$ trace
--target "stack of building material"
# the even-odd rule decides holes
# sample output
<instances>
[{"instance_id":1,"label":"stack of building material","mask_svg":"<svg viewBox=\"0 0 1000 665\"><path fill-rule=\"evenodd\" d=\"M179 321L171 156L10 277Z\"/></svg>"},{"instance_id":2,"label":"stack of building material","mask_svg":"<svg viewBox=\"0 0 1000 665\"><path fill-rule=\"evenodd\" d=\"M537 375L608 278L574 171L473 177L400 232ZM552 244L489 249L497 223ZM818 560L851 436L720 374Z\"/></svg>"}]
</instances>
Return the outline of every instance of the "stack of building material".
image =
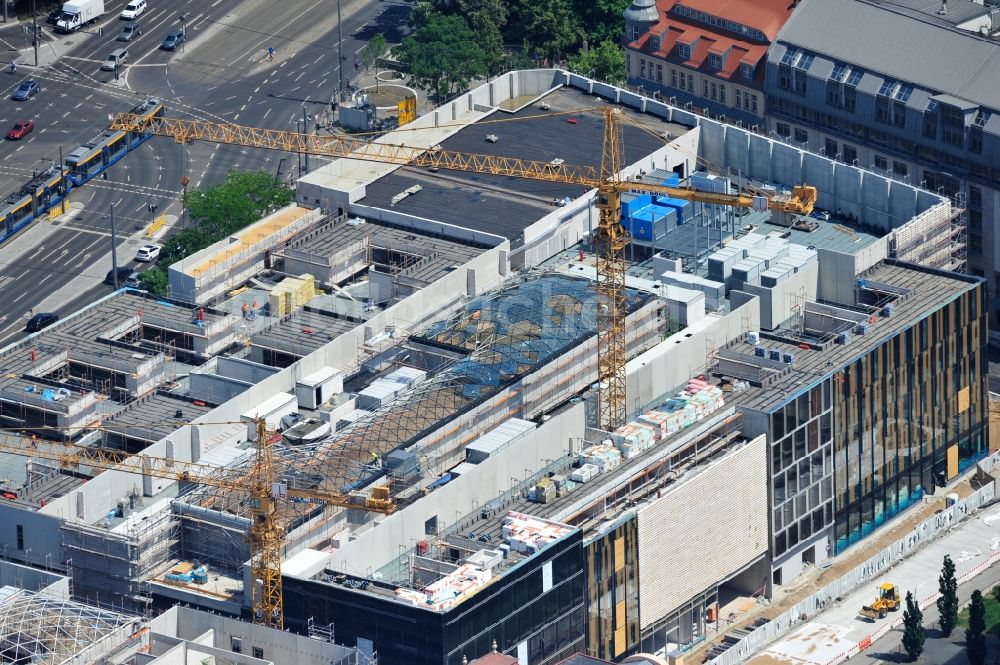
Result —
<instances>
[{"instance_id":1,"label":"stack of building material","mask_svg":"<svg viewBox=\"0 0 1000 665\"><path fill-rule=\"evenodd\" d=\"M618 467L622 461L622 453L610 443L602 443L588 447L582 451L580 458L581 463L594 465L598 467L600 473L606 472Z\"/></svg>"},{"instance_id":2,"label":"stack of building material","mask_svg":"<svg viewBox=\"0 0 1000 665\"><path fill-rule=\"evenodd\" d=\"M590 480L600 473L600 469L596 466L591 464L583 464L570 475L573 482L584 483Z\"/></svg>"},{"instance_id":3,"label":"stack of building material","mask_svg":"<svg viewBox=\"0 0 1000 665\"><path fill-rule=\"evenodd\" d=\"M548 544L564 536L570 532L570 528L560 524L512 511L504 519L502 527L502 535L513 551L531 554L541 550Z\"/></svg>"},{"instance_id":4,"label":"stack of building material","mask_svg":"<svg viewBox=\"0 0 1000 665\"><path fill-rule=\"evenodd\" d=\"M272 316L284 316L303 306L319 293L315 287L315 281L312 275L306 274L299 277L287 277L273 287L269 293L269 310Z\"/></svg>"},{"instance_id":5,"label":"stack of building material","mask_svg":"<svg viewBox=\"0 0 1000 665\"><path fill-rule=\"evenodd\" d=\"M399 600L405 601L417 606L424 607L437 611L443 611L455 604L466 595L475 592L490 580L492 576L492 568L481 569L475 565L466 563L460 566L450 573L426 587L421 591L403 588L396 588L395 593Z\"/></svg>"},{"instance_id":6,"label":"stack of building material","mask_svg":"<svg viewBox=\"0 0 1000 665\"><path fill-rule=\"evenodd\" d=\"M628 423L614 431L621 438L616 442L616 447L626 459L630 459L651 447L654 443L654 433L652 429L647 426L636 423Z\"/></svg>"},{"instance_id":7,"label":"stack of building material","mask_svg":"<svg viewBox=\"0 0 1000 665\"><path fill-rule=\"evenodd\" d=\"M539 503L545 504L553 500L556 496L556 487L550 478L542 478L529 492L529 500Z\"/></svg>"}]
</instances>

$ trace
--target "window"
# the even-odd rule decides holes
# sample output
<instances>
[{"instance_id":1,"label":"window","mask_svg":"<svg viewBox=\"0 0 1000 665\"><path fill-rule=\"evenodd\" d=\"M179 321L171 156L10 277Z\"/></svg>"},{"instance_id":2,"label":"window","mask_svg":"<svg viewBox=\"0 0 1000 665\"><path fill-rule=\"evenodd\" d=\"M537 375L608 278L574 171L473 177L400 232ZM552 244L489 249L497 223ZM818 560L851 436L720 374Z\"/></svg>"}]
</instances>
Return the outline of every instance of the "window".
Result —
<instances>
[{"instance_id":1,"label":"window","mask_svg":"<svg viewBox=\"0 0 1000 665\"><path fill-rule=\"evenodd\" d=\"M719 87L719 100L722 104L726 104L726 90L725 86L721 85Z\"/></svg>"},{"instance_id":2,"label":"window","mask_svg":"<svg viewBox=\"0 0 1000 665\"><path fill-rule=\"evenodd\" d=\"M900 176L908 176L908 167L906 163L897 161L893 161L893 173Z\"/></svg>"},{"instance_id":3,"label":"window","mask_svg":"<svg viewBox=\"0 0 1000 665\"><path fill-rule=\"evenodd\" d=\"M687 61L690 57L690 45L681 43L677 43L676 47L676 51L677 57Z\"/></svg>"},{"instance_id":4,"label":"window","mask_svg":"<svg viewBox=\"0 0 1000 665\"><path fill-rule=\"evenodd\" d=\"M798 143L806 143L808 140L808 135L806 131L799 128L795 128L794 133L795 141Z\"/></svg>"},{"instance_id":5,"label":"window","mask_svg":"<svg viewBox=\"0 0 1000 665\"><path fill-rule=\"evenodd\" d=\"M739 88L734 91L735 99L735 106L738 110L742 108L742 92Z\"/></svg>"},{"instance_id":6,"label":"window","mask_svg":"<svg viewBox=\"0 0 1000 665\"><path fill-rule=\"evenodd\" d=\"M695 90L693 80L693 75L689 74L687 76L687 90L693 93Z\"/></svg>"},{"instance_id":7,"label":"window","mask_svg":"<svg viewBox=\"0 0 1000 665\"><path fill-rule=\"evenodd\" d=\"M982 128L977 126L970 127L969 138L969 151L976 154L981 154L983 146L983 137Z\"/></svg>"},{"instance_id":8,"label":"window","mask_svg":"<svg viewBox=\"0 0 1000 665\"><path fill-rule=\"evenodd\" d=\"M757 101L757 97L758 96L754 95L751 98L751 111L756 114L758 109Z\"/></svg>"},{"instance_id":9,"label":"window","mask_svg":"<svg viewBox=\"0 0 1000 665\"><path fill-rule=\"evenodd\" d=\"M888 162L886 157L876 154L874 157L874 165L876 168L884 171L888 169Z\"/></svg>"},{"instance_id":10,"label":"window","mask_svg":"<svg viewBox=\"0 0 1000 665\"><path fill-rule=\"evenodd\" d=\"M646 62L644 59L640 59L640 78L646 78Z\"/></svg>"},{"instance_id":11,"label":"window","mask_svg":"<svg viewBox=\"0 0 1000 665\"><path fill-rule=\"evenodd\" d=\"M635 41L639 39L639 26L634 24L631 28L631 41Z\"/></svg>"},{"instance_id":12,"label":"window","mask_svg":"<svg viewBox=\"0 0 1000 665\"><path fill-rule=\"evenodd\" d=\"M826 156L832 159L835 159L837 155L837 142L826 137L824 145L824 152Z\"/></svg>"},{"instance_id":13,"label":"window","mask_svg":"<svg viewBox=\"0 0 1000 665\"><path fill-rule=\"evenodd\" d=\"M252 649L252 657L258 659L263 659L264 655L263 648L255 646Z\"/></svg>"},{"instance_id":14,"label":"window","mask_svg":"<svg viewBox=\"0 0 1000 665\"><path fill-rule=\"evenodd\" d=\"M717 99L717 84L714 82L710 83L711 97L713 100Z\"/></svg>"},{"instance_id":15,"label":"window","mask_svg":"<svg viewBox=\"0 0 1000 665\"><path fill-rule=\"evenodd\" d=\"M438 530L438 519L437 514L425 520L425 535L436 535Z\"/></svg>"},{"instance_id":16,"label":"window","mask_svg":"<svg viewBox=\"0 0 1000 665\"><path fill-rule=\"evenodd\" d=\"M906 107L904 103L898 102L892 102L892 124L897 127L901 128L905 127Z\"/></svg>"},{"instance_id":17,"label":"window","mask_svg":"<svg viewBox=\"0 0 1000 665\"><path fill-rule=\"evenodd\" d=\"M650 44L652 51L656 52L660 50L660 38L657 36L652 36L650 39Z\"/></svg>"},{"instance_id":18,"label":"window","mask_svg":"<svg viewBox=\"0 0 1000 665\"><path fill-rule=\"evenodd\" d=\"M843 161L848 164L854 164L857 160L857 151L855 147L848 144L843 144Z\"/></svg>"},{"instance_id":19,"label":"window","mask_svg":"<svg viewBox=\"0 0 1000 665\"><path fill-rule=\"evenodd\" d=\"M879 123L888 124L890 120L890 112L889 101L883 97L877 97L875 101L876 111L876 119Z\"/></svg>"},{"instance_id":20,"label":"window","mask_svg":"<svg viewBox=\"0 0 1000 665\"><path fill-rule=\"evenodd\" d=\"M704 99L709 97L709 83L707 79L703 81L703 91L704 89L703 95Z\"/></svg>"},{"instance_id":21,"label":"window","mask_svg":"<svg viewBox=\"0 0 1000 665\"><path fill-rule=\"evenodd\" d=\"M676 70L672 69L671 70L671 83L672 87L678 87L677 74Z\"/></svg>"},{"instance_id":22,"label":"window","mask_svg":"<svg viewBox=\"0 0 1000 665\"><path fill-rule=\"evenodd\" d=\"M231 637L231 650L233 653L242 654L242 642L241 638L237 637Z\"/></svg>"},{"instance_id":23,"label":"window","mask_svg":"<svg viewBox=\"0 0 1000 665\"><path fill-rule=\"evenodd\" d=\"M16 527L16 545L18 550L24 550L24 534L23 525L18 524Z\"/></svg>"},{"instance_id":24,"label":"window","mask_svg":"<svg viewBox=\"0 0 1000 665\"><path fill-rule=\"evenodd\" d=\"M962 111L958 108L946 105L940 105L941 112L942 138L943 142L962 147L964 143L964 116Z\"/></svg>"},{"instance_id":25,"label":"window","mask_svg":"<svg viewBox=\"0 0 1000 665\"><path fill-rule=\"evenodd\" d=\"M741 77L745 80L752 80L754 76L754 66L747 64L740 64L740 73Z\"/></svg>"},{"instance_id":26,"label":"window","mask_svg":"<svg viewBox=\"0 0 1000 665\"><path fill-rule=\"evenodd\" d=\"M714 54L709 54L709 67L713 70L717 71L722 69L722 60L721 56Z\"/></svg>"},{"instance_id":27,"label":"window","mask_svg":"<svg viewBox=\"0 0 1000 665\"><path fill-rule=\"evenodd\" d=\"M845 87L843 90L843 109L851 113L855 113L856 103L856 90L852 87Z\"/></svg>"},{"instance_id":28,"label":"window","mask_svg":"<svg viewBox=\"0 0 1000 665\"><path fill-rule=\"evenodd\" d=\"M662 83L663 81L663 68L662 64L657 64L657 66L656 81Z\"/></svg>"},{"instance_id":29,"label":"window","mask_svg":"<svg viewBox=\"0 0 1000 665\"><path fill-rule=\"evenodd\" d=\"M788 138L791 133L789 125L782 123L777 123L776 128L776 133L780 136L784 138Z\"/></svg>"}]
</instances>

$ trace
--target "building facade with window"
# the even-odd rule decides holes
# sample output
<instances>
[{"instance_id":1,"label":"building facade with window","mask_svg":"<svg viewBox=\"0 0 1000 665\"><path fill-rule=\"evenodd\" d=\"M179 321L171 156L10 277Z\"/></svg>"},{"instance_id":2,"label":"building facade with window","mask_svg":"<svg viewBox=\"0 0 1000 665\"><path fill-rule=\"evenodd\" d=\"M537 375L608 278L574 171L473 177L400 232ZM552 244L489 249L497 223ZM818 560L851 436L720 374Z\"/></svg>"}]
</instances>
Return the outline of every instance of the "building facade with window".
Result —
<instances>
[{"instance_id":1,"label":"building facade with window","mask_svg":"<svg viewBox=\"0 0 1000 665\"><path fill-rule=\"evenodd\" d=\"M737 352L782 358L788 368L744 390L739 397L747 434L766 434L769 444L771 568L773 585L787 584L798 576L804 564L815 564L850 547L937 488L945 486L987 453L986 316L986 286L983 279L887 260L857 277L853 297L846 302L807 303L802 327L759 334L759 341L730 347Z\"/></svg>"},{"instance_id":2,"label":"building facade with window","mask_svg":"<svg viewBox=\"0 0 1000 665\"><path fill-rule=\"evenodd\" d=\"M787 140L833 158L954 196L966 210L968 271L987 279L991 292L991 344L1000 343L1000 310L996 296L1000 288L1000 174L1000 11L968 0L931 5L915 0L804 0L782 28L768 53L765 81L768 130Z\"/></svg>"},{"instance_id":3,"label":"building facade with window","mask_svg":"<svg viewBox=\"0 0 1000 665\"><path fill-rule=\"evenodd\" d=\"M763 126L765 111L763 88L764 68L768 46L792 12L792 4L786 0L739 0L723 3L712 0L635 0L625 12L626 26L625 46L627 80L631 84L690 109L707 112L714 117L724 116L751 126Z\"/></svg>"}]
</instances>

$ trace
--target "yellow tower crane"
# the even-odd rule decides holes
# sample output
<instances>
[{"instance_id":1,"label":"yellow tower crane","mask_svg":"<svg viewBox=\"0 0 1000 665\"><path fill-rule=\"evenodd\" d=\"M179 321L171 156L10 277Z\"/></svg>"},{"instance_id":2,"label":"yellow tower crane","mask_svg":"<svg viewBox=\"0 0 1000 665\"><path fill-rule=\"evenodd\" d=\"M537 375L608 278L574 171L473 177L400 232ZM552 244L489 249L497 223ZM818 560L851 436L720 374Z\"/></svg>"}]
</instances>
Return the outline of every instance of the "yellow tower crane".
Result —
<instances>
[{"instance_id":1,"label":"yellow tower crane","mask_svg":"<svg viewBox=\"0 0 1000 665\"><path fill-rule=\"evenodd\" d=\"M283 605L281 575L282 553L285 533L279 522L276 499L284 497L322 501L332 505L389 514L397 508L386 491L378 491L365 500L353 500L340 492L292 487L279 482L271 451L271 438L264 419L256 419L255 461L237 478L217 476L219 468L211 465L150 456L142 454L123 458L120 451L91 447L80 447L78 452L63 452L47 450L33 438L29 448L7 435L0 437L0 452L48 460L66 469L89 467L94 469L122 471L195 484L249 495L252 521L247 537L251 559L251 603L254 623L283 630Z\"/></svg>"},{"instance_id":2,"label":"yellow tower crane","mask_svg":"<svg viewBox=\"0 0 1000 665\"><path fill-rule=\"evenodd\" d=\"M622 180L623 137L620 125L621 110L612 106L602 108L605 123L601 167L567 165L560 163L443 150L438 147L426 148L371 141L348 136L323 136L195 120L143 116L127 113L119 114L111 123L111 129L173 137L179 144L197 140L341 158L497 175L578 185L597 190L597 206L600 217L594 240L596 246L598 305L597 321L600 424L603 429L612 430L624 424L626 415L625 274L624 248L629 244L628 234L620 223L621 197L624 192L658 194L690 201L738 207L749 207L809 215L818 197L815 187L800 185L794 187L791 195L752 196L741 194L703 192L692 188L655 185Z\"/></svg>"}]
</instances>

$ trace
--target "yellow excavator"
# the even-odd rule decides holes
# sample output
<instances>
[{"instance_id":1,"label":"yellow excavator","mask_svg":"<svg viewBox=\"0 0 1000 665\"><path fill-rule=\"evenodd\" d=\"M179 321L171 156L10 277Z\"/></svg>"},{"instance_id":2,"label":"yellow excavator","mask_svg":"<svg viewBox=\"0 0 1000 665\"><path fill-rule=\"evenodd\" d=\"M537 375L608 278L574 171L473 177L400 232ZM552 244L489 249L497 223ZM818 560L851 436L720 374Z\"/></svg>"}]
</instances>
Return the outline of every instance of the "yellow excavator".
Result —
<instances>
[{"instance_id":1,"label":"yellow excavator","mask_svg":"<svg viewBox=\"0 0 1000 665\"><path fill-rule=\"evenodd\" d=\"M889 583L884 583L879 586L879 592L878 596L872 604L863 606L860 615L873 621L884 618L888 611L897 611L900 607L901 603L898 589L895 584Z\"/></svg>"}]
</instances>

